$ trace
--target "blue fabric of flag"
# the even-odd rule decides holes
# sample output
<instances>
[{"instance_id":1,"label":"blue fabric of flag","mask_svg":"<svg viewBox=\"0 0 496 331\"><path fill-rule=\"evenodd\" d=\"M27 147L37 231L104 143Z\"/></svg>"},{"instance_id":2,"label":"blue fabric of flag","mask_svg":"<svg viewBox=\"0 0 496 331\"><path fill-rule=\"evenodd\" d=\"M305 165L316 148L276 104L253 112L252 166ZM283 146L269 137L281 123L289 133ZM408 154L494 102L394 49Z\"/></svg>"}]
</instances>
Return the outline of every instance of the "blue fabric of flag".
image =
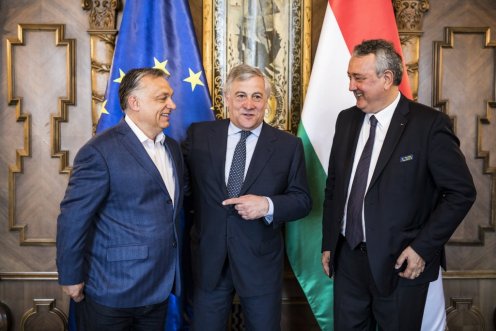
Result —
<instances>
[{"instance_id":1,"label":"blue fabric of flag","mask_svg":"<svg viewBox=\"0 0 496 331\"><path fill-rule=\"evenodd\" d=\"M118 34L110 76L104 101L102 105L96 131L97 134L117 124L124 115L120 105L118 93L120 80L130 69L142 67L157 67L167 72L171 75L168 80L174 92L173 99L177 107L171 114L170 125L164 132L180 142L185 138L187 129L191 123L214 119L209 92L203 69L188 2L187 0L126 0L121 25ZM170 296L166 330L189 330L188 320L190 316L185 297ZM185 240L183 255L183 274L186 279L182 282L186 288L190 283L189 263L184 259L189 257L189 241ZM72 303L69 315L69 329L75 331L75 315ZM183 217L180 234L183 238L187 237L188 229ZM191 290L187 288L182 292L186 294Z\"/></svg>"}]
</instances>

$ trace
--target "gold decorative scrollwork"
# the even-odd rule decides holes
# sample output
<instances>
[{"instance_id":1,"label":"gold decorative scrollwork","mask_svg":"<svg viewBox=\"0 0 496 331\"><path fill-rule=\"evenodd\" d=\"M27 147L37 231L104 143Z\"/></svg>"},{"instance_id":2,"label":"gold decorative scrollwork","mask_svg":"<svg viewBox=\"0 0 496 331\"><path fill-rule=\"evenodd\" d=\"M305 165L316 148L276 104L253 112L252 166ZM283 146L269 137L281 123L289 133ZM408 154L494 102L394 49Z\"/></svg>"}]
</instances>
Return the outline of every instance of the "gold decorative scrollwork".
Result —
<instances>
[{"instance_id":1,"label":"gold decorative scrollwork","mask_svg":"<svg viewBox=\"0 0 496 331\"><path fill-rule=\"evenodd\" d=\"M393 0L393 5L395 12L395 16L403 52L404 62L406 66L408 78L412 93L413 99L417 101L418 93L419 75L418 68L419 58L420 38L422 35L422 20L423 14L427 12L429 8L429 0Z\"/></svg>"},{"instance_id":2,"label":"gold decorative scrollwork","mask_svg":"<svg viewBox=\"0 0 496 331\"><path fill-rule=\"evenodd\" d=\"M393 4L396 14L398 30L413 31L421 31L421 23L422 15L429 10L429 0L393 0Z\"/></svg>"},{"instance_id":3,"label":"gold decorative scrollwork","mask_svg":"<svg viewBox=\"0 0 496 331\"><path fill-rule=\"evenodd\" d=\"M23 158L31 155L31 117L30 113L24 112L22 108L22 97L14 97L14 65L13 46L24 46L24 32L29 30L34 31L55 31L55 46L66 47L66 65L67 97L59 97L58 106L59 111L57 115L50 115L51 140L51 156L55 158L60 158L60 173L69 174L71 169L68 164L68 150L61 150L61 135L60 124L67 121L68 111L68 106L75 104L76 93L75 72L75 39L65 39L64 32L65 26L62 24L18 24L18 36L7 38L7 73L8 95L8 105L15 105L16 113L16 122L24 122L24 148L16 150L16 163L9 166L8 184L9 194L8 214L9 224L9 229L15 231L19 231L21 245L54 245L56 240L48 238L29 239L26 235L27 225L20 225L16 224L15 215L16 203L16 174L23 172Z\"/></svg>"},{"instance_id":4,"label":"gold decorative scrollwork","mask_svg":"<svg viewBox=\"0 0 496 331\"><path fill-rule=\"evenodd\" d=\"M97 1L99 0L82 0L82 8L89 11L89 24L90 28L88 32L90 36L91 79L92 101L92 131L95 133L101 110L104 100L104 96L108 79L109 79L111 64L114 52L116 36L118 32L116 29L116 18L118 10L122 8L121 0Z\"/></svg>"}]
</instances>

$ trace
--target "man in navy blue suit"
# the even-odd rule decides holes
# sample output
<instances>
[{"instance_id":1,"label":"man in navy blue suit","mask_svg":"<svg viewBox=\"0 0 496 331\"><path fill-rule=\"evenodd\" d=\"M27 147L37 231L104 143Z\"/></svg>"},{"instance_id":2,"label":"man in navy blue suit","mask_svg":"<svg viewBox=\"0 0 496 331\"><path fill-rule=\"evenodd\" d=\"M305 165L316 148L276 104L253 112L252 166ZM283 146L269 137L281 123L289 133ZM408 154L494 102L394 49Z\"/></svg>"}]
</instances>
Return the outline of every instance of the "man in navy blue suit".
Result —
<instances>
[{"instance_id":1,"label":"man in navy blue suit","mask_svg":"<svg viewBox=\"0 0 496 331\"><path fill-rule=\"evenodd\" d=\"M178 215L182 203L183 189L183 163L179 146L176 141L164 135L163 130L169 126L169 115L176 108L172 98L173 91L163 70L144 68L130 70L122 80L119 90L120 103L126 117L115 126L93 138L82 147L75 158L74 167L65 196L61 204L57 227L57 264L60 282L64 292L77 302L76 311L80 328L86 330L163 330L167 308L167 300L171 292L177 293L181 290L179 259Z\"/></svg>"},{"instance_id":2,"label":"man in navy blue suit","mask_svg":"<svg viewBox=\"0 0 496 331\"><path fill-rule=\"evenodd\" d=\"M191 232L192 250L192 263L195 288L193 307L193 329L197 331L214 330L225 330L235 291L240 298L246 330L280 330L282 276L284 252L281 226L286 222L302 218L308 214L311 208L311 200L308 189L302 143L299 138L262 122L271 90L270 83L260 70L247 65L240 65L230 70L224 91L224 97L229 113L229 119L194 124L189 128L184 148L185 158L190 174L194 208L194 224Z\"/></svg>"}]
</instances>

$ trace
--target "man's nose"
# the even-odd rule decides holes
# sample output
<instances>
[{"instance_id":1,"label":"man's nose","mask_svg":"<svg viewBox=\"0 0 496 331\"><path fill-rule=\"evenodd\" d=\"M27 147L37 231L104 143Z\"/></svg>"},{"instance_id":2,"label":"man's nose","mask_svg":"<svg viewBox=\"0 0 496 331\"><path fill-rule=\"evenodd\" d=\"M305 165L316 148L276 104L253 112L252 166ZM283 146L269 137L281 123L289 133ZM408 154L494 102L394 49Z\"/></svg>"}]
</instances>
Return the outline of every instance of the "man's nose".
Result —
<instances>
[{"instance_id":1,"label":"man's nose","mask_svg":"<svg viewBox=\"0 0 496 331\"><path fill-rule=\"evenodd\" d=\"M251 109L255 108L255 104L252 98L248 97L245 101L243 106L247 109Z\"/></svg>"},{"instance_id":2,"label":"man's nose","mask_svg":"<svg viewBox=\"0 0 496 331\"><path fill-rule=\"evenodd\" d=\"M172 98L170 98L168 99L167 108L172 110L176 109L176 105L174 101L173 102Z\"/></svg>"},{"instance_id":3,"label":"man's nose","mask_svg":"<svg viewBox=\"0 0 496 331\"><path fill-rule=\"evenodd\" d=\"M349 91L353 91L356 90L356 85L353 79L350 79L349 84Z\"/></svg>"}]
</instances>

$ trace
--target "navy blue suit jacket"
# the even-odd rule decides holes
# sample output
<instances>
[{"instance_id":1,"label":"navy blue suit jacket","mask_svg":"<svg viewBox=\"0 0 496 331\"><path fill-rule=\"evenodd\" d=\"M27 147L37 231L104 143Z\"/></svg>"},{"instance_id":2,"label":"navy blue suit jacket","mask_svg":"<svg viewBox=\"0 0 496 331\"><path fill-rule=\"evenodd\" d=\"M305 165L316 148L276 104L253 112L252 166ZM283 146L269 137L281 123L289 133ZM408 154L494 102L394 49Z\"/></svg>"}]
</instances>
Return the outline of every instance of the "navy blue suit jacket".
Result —
<instances>
[{"instance_id":1,"label":"navy blue suit jacket","mask_svg":"<svg viewBox=\"0 0 496 331\"><path fill-rule=\"evenodd\" d=\"M175 182L175 198L173 204L159 172L139 140L123 119L118 125L93 138L81 148L77 155L64 199L61 203L57 226L57 263L60 285L71 285L85 282L85 295L100 304L111 307L134 307L159 303L167 299L172 290L180 291L178 216L183 194L183 160L178 143L166 136L165 145L173 159Z\"/></svg>"},{"instance_id":2,"label":"navy blue suit jacket","mask_svg":"<svg viewBox=\"0 0 496 331\"><path fill-rule=\"evenodd\" d=\"M268 197L274 202L273 224L266 224L263 218L256 220L243 220L231 206L223 206L222 201L228 197L225 181L225 165L229 119L210 122L198 123L190 126L183 150L190 175L193 193L194 224L191 232L193 271L195 285L206 290L213 290L219 281L225 261L229 259L234 285L240 296L257 296L281 290L284 251L281 225L285 222L300 219L307 215L311 208L311 200L308 188L302 143L300 139L264 123L251 160L240 195L251 194Z\"/></svg>"},{"instance_id":3,"label":"navy blue suit jacket","mask_svg":"<svg viewBox=\"0 0 496 331\"><path fill-rule=\"evenodd\" d=\"M380 292L384 295L391 293L398 284L416 284L429 282L438 278L440 264L445 268L444 246L467 213L475 200L476 193L473 181L464 157L459 148L459 141L452 131L450 119L444 114L429 107L411 101L402 96L395 110L364 200L364 209L368 259L375 282ZM330 269L332 274L337 252L338 239L341 229L357 141L365 114L356 106L341 112L338 117L329 163L328 176L325 194L323 216L323 234L322 251L331 251ZM396 260L404 249L409 245L427 262L424 272L415 280L400 279L394 268Z\"/></svg>"}]
</instances>

